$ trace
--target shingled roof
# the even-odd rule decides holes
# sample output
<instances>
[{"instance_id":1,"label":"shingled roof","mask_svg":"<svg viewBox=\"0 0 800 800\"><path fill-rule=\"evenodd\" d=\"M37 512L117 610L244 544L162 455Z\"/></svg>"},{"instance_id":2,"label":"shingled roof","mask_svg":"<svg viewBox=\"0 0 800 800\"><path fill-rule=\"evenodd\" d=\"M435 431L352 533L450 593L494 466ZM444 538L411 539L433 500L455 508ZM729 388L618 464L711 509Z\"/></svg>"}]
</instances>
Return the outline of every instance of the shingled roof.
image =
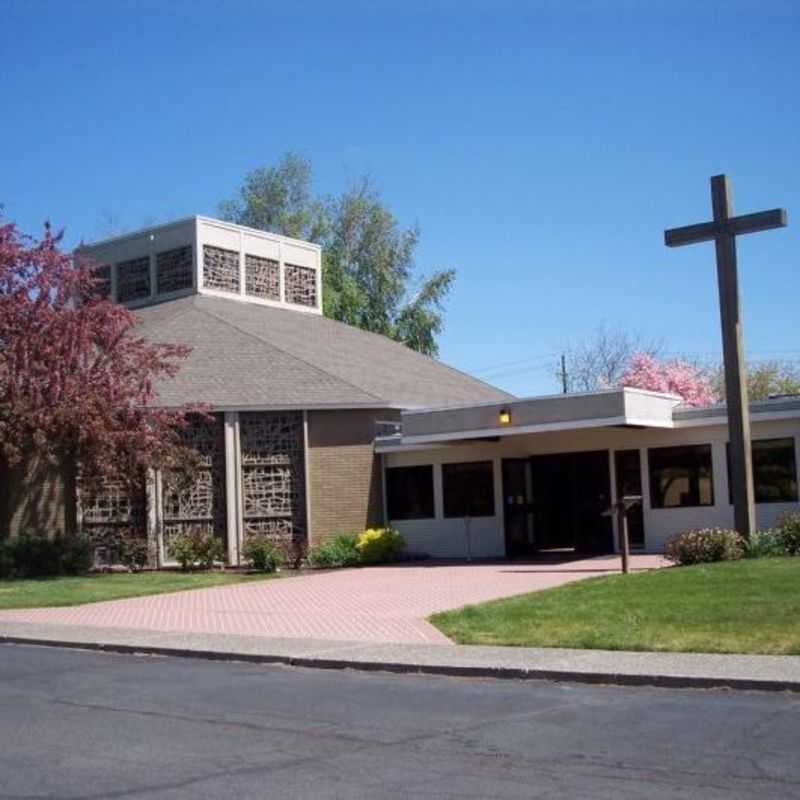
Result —
<instances>
[{"instance_id":1,"label":"shingled roof","mask_svg":"<svg viewBox=\"0 0 800 800\"><path fill-rule=\"evenodd\" d=\"M152 341L187 344L193 351L177 376L158 385L159 403L169 407L187 402L206 403L217 409L272 408L383 407L411 408L452 403L506 400L512 395L386 338L318 315L202 295L194 295L137 310L141 324L137 331Z\"/></svg>"}]
</instances>

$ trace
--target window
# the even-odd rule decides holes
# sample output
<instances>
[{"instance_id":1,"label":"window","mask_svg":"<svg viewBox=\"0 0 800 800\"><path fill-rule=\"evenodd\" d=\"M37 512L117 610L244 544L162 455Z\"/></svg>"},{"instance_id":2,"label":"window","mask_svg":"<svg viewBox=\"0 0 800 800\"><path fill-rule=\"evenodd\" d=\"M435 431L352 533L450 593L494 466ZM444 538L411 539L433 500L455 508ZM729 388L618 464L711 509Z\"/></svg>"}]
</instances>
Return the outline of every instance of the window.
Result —
<instances>
[{"instance_id":1,"label":"window","mask_svg":"<svg viewBox=\"0 0 800 800\"><path fill-rule=\"evenodd\" d=\"M668 508L702 506L710 506L714 504L712 457L710 444L700 445L654 448L648 451L649 468L651 491L651 504L653 508Z\"/></svg>"},{"instance_id":2,"label":"window","mask_svg":"<svg viewBox=\"0 0 800 800\"><path fill-rule=\"evenodd\" d=\"M494 516L494 494L493 465L491 461L445 464L442 468L444 507L445 518L460 517L479 517Z\"/></svg>"},{"instance_id":3,"label":"window","mask_svg":"<svg viewBox=\"0 0 800 800\"><path fill-rule=\"evenodd\" d=\"M138 258L121 262L117 265L117 299L121 303L148 298L150 294L150 260L148 256Z\"/></svg>"},{"instance_id":4,"label":"window","mask_svg":"<svg viewBox=\"0 0 800 800\"><path fill-rule=\"evenodd\" d=\"M401 467L387 468L386 473L387 503L389 520L429 519L434 517L433 472L433 466L425 466Z\"/></svg>"},{"instance_id":5,"label":"window","mask_svg":"<svg viewBox=\"0 0 800 800\"><path fill-rule=\"evenodd\" d=\"M755 503L797 502L798 498L795 448L793 437L752 441L752 456ZM729 493L729 502L733 503L732 494L730 460L730 444L727 448L727 457Z\"/></svg>"},{"instance_id":6,"label":"window","mask_svg":"<svg viewBox=\"0 0 800 800\"><path fill-rule=\"evenodd\" d=\"M191 288L193 281L193 254L191 245L167 251L161 252L156 255L157 293L162 294Z\"/></svg>"}]
</instances>

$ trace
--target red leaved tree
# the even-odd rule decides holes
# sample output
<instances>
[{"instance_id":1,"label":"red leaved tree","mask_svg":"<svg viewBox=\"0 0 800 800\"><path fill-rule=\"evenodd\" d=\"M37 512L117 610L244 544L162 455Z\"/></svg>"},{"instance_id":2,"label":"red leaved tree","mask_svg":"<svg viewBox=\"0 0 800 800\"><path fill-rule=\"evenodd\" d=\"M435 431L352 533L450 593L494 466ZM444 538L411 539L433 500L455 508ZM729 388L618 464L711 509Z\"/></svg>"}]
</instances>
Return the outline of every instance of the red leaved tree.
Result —
<instances>
[{"instance_id":1,"label":"red leaved tree","mask_svg":"<svg viewBox=\"0 0 800 800\"><path fill-rule=\"evenodd\" d=\"M189 352L184 346L152 343L135 334L136 316L125 308L99 296L96 275L91 265L75 261L60 249L61 237L46 226L43 238L37 241L19 232L15 224L0 224L0 462L9 467L35 459L70 468L79 464L82 478L97 480L110 476L134 486L147 468L174 467L192 457L181 445L181 432L191 408L165 409L156 407L155 384L160 379L174 375Z\"/></svg>"}]
</instances>

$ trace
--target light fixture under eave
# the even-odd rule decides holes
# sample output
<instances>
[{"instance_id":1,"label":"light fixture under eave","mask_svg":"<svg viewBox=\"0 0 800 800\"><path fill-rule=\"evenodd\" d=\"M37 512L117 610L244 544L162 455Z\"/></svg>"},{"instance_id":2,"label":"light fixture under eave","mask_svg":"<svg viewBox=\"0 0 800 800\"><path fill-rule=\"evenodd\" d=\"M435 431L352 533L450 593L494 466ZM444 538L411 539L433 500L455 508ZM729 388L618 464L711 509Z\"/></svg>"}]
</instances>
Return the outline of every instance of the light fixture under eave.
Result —
<instances>
[{"instance_id":1,"label":"light fixture under eave","mask_svg":"<svg viewBox=\"0 0 800 800\"><path fill-rule=\"evenodd\" d=\"M504 408L499 411L499 423L502 425L507 425L511 424L511 413L508 409Z\"/></svg>"}]
</instances>

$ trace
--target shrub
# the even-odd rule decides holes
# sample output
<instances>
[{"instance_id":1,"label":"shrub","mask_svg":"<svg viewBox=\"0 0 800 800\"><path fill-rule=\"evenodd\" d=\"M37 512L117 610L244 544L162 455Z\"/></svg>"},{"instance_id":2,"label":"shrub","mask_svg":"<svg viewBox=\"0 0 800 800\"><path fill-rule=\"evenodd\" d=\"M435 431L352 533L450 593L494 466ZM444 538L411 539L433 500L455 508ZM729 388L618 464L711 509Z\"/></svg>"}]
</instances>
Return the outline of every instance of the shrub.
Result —
<instances>
[{"instance_id":1,"label":"shrub","mask_svg":"<svg viewBox=\"0 0 800 800\"><path fill-rule=\"evenodd\" d=\"M272 573L285 562L285 555L281 547L268 537L264 535L255 535L248 538L243 547L243 556L251 565L254 569L260 572Z\"/></svg>"},{"instance_id":2,"label":"shrub","mask_svg":"<svg viewBox=\"0 0 800 800\"><path fill-rule=\"evenodd\" d=\"M140 571L148 564L149 556L149 552L147 540L140 537L133 537L129 538L122 538L119 543L119 561L132 572L136 572Z\"/></svg>"},{"instance_id":3,"label":"shrub","mask_svg":"<svg viewBox=\"0 0 800 800\"><path fill-rule=\"evenodd\" d=\"M785 555L796 556L800 555L800 513L795 512L783 514L778 520L777 530L782 542Z\"/></svg>"},{"instance_id":4,"label":"shrub","mask_svg":"<svg viewBox=\"0 0 800 800\"><path fill-rule=\"evenodd\" d=\"M767 530L754 532L743 544L744 550L744 557L749 559L782 556L786 555L786 551L780 529L771 529Z\"/></svg>"},{"instance_id":5,"label":"shrub","mask_svg":"<svg viewBox=\"0 0 800 800\"><path fill-rule=\"evenodd\" d=\"M40 535L23 534L12 540L10 544L14 567L14 576L30 578L60 575L61 567L58 546L55 539Z\"/></svg>"},{"instance_id":6,"label":"shrub","mask_svg":"<svg viewBox=\"0 0 800 800\"><path fill-rule=\"evenodd\" d=\"M278 547L281 554L282 563L290 569L299 569L307 555L307 550L305 542L292 540L281 542Z\"/></svg>"},{"instance_id":7,"label":"shrub","mask_svg":"<svg viewBox=\"0 0 800 800\"><path fill-rule=\"evenodd\" d=\"M342 567L353 566L359 564L359 553L356 543L357 539L354 534L340 534L333 539L322 543L311 549L308 554L309 561L313 567L319 568Z\"/></svg>"},{"instance_id":8,"label":"shrub","mask_svg":"<svg viewBox=\"0 0 800 800\"><path fill-rule=\"evenodd\" d=\"M200 530L194 530L175 537L171 544L171 551L183 570L188 571L197 566L203 569L212 569L215 562L224 560L225 554L224 541L210 533Z\"/></svg>"},{"instance_id":9,"label":"shrub","mask_svg":"<svg viewBox=\"0 0 800 800\"><path fill-rule=\"evenodd\" d=\"M20 577L31 578L81 574L87 572L92 565L92 552L89 540L81 536L66 536L59 534L53 537L26 534L3 542L0 546L0 577Z\"/></svg>"},{"instance_id":10,"label":"shrub","mask_svg":"<svg viewBox=\"0 0 800 800\"><path fill-rule=\"evenodd\" d=\"M56 547L60 552L60 573L67 575L78 575L88 572L93 565L93 550L88 537L81 535L74 536L57 536L54 540Z\"/></svg>"},{"instance_id":11,"label":"shrub","mask_svg":"<svg viewBox=\"0 0 800 800\"><path fill-rule=\"evenodd\" d=\"M741 559L744 554L744 540L737 532L718 528L685 531L667 540L665 547L665 557L676 564L684 565Z\"/></svg>"},{"instance_id":12,"label":"shrub","mask_svg":"<svg viewBox=\"0 0 800 800\"><path fill-rule=\"evenodd\" d=\"M14 573L14 559L12 549L9 542L4 541L0 541L0 579L13 577Z\"/></svg>"},{"instance_id":13,"label":"shrub","mask_svg":"<svg viewBox=\"0 0 800 800\"><path fill-rule=\"evenodd\" d=\"M405 541L399 532L391 528L380 528L376 529L367 529L358 536L356 546L360 559L364 564L377 564L396 560L405 546Z\"/></svg>"}]
</instances>

